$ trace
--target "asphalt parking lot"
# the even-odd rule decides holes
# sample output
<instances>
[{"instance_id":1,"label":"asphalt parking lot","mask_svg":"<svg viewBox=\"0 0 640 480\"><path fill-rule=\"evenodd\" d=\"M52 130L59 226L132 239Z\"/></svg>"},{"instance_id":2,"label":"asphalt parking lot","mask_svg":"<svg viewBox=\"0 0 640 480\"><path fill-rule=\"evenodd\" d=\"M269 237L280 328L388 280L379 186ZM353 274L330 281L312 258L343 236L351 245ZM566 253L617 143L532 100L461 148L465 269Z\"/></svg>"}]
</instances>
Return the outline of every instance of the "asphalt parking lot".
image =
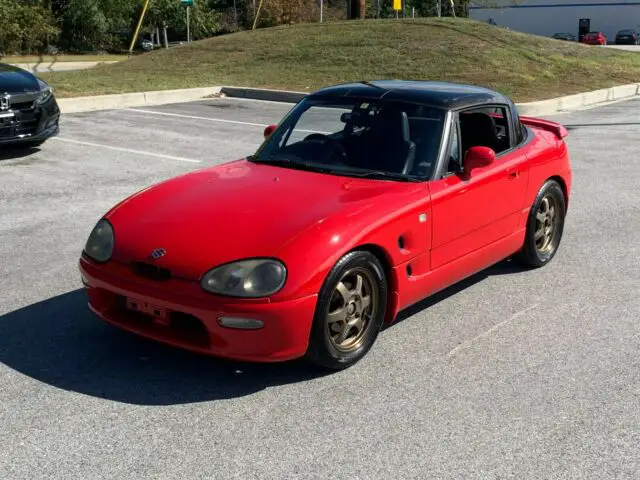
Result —
<instances>
[{"instance_id":1,"label":"asphalt parking lot","mask_svg":"<svg viewBox=\"0 0 640 480\"><path fill-rule=\"evenodd\" d=\"M117 201L161 179L249 154L261 143L264 125L277 122L290 106L225 98L185 104L64 116L61 136L26 154L10 150L0 155L0 479L67 478L257 478L380 479L471 478L638 478L640 470L640 160L640 99L555 117L569 126L575 182L563 242L555 260L542 270L522 271L506 261L402 313L400 322L384 331L367 357L350 370L319 377L297 362L273 365L238 364L181 352L129 335L99 321L88 311L77 271L77 259L94 222Z\"/></svg>"}]
</instances>

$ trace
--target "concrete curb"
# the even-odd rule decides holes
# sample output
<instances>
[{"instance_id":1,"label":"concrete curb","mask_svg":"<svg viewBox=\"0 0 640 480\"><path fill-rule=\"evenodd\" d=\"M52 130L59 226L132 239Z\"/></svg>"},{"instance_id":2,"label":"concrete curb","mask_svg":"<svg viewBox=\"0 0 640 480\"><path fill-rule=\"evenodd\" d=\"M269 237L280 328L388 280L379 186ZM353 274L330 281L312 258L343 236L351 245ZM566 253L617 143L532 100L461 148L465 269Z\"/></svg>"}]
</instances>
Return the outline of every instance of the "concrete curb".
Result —
<instances>
[{"instance_id":1,"label":"concrete curb","mask_svg":"<svg viewBox=\"0 0 640 480\"><path fill-rule=\"evenodd\" d=\"M60 108L63 113L75 113L99 110L158 105L200 100L207 97L215 96L219 96L222 87L206 87L202 88L169 90L142 92L108 95L93 96L57 99Z\"/></svg>"},{"instance_id":2,"label":"concrete curb","mask_svg":"<svg viewBox=\"0 0 640 480\"><path fill-rule=\"evenodd\" d=\"M517 105L519 113L523 115L536 116L548 115L579 110L590 108L594 108L607 103L629 99L634 97L640 95L640 83L634 83L572 95L545 100L519 104Z\"/></svg>"},{"instance_id":3,"label":"concrete curb","mask_svg":"<svg viewBox=\"0 0 640 480\"><path fill-rule=\"evenodd\" d=\"M589 108L593 108L606 103L628 99L640 95L640 83L635 83L560 97L539 101L516 104L520 115L536 116L549 115ZM290 92L278 90L271 90L235 87L223 87L220 93L230 97L296 103L308 94L303 92Z\"/></svg>"},{"instance_id":4,"label":"concrete curb","mask_svg":"<svg viewBox=\"0 0 640 480\"><path fill-rule=\"evenodd\" d=\"M289 91L239 87L229 87L216 86L199 88L156 91L57 99L63 113L74 113L99 110L158 105L201 100L207 97L228 97L288 103L297 103L309 93ZM572 95L539 101L516 104L521 115L541 116L592 108L608 103L632 98L640 95L640 83L634 83Z\"/></svg>"},{"instance_id":5,"label":"concrete curb","mask_svg":"<svg viewBox=\"0 0 640 480\"><path fill-rule=\"evenodd\" d=\"M220 92L226 96L234 98L243 98L257 100L291 103L296 103L303 99L309 93L291 91L275 90L251 88L239 87L223 87Z\"/></svg>"}]
</instances>

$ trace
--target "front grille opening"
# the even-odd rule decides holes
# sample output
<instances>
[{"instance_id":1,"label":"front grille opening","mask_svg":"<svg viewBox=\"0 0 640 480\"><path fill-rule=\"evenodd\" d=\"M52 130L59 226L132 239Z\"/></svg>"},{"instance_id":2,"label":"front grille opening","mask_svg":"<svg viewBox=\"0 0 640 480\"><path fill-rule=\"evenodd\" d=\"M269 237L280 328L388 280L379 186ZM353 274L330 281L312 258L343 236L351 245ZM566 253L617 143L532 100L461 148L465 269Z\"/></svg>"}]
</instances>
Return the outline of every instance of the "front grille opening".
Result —
<instances>
[{"instance_id":1,"label":"front grille opening","mask_svg":"<svg viewBox=\"0 0 640 480\"><path fill-rule=\"evenodd\" d=\"M11 108L15 111L28 110L33 109L34 105L34 101L28 101L26 102L22 102L12 103Z\"/></svg>"},{"instance_id":2,"label":"front grille opening","mask_svg":"<svg viewBox=\"0 0 640 480\"><path fill-rule=\"evenodd\" d=\"M182 312L172 312L170 315L170 328L181 336L190 340L190 342L205 346L210 345L210 339L208 333L208 331L202 322L195 316Z\"/></svg>"},{"instance_id":3,"label":"front grille opening","mask_svg":"<svg viewBox=\"0 0 640 480\"><path fill-rule=\"evenodd\" d=\"M156 265L150 264L143 262L132 262L131 267L132 271L137 275L153 280L160 281L164 281L169 280L172 276L171 271L168 269L160 267Z\"/></svg>"}]
</instances>

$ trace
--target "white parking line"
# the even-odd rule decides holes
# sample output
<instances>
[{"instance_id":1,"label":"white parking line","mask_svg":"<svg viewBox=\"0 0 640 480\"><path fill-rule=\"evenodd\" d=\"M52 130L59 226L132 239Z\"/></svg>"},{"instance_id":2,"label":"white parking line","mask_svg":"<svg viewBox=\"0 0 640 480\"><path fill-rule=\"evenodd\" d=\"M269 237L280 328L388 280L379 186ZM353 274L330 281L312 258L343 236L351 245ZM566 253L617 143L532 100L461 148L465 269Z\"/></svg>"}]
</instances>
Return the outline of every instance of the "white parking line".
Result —
<instances>
[{"instance_id":1,"label":"white parking line","mask_svg":"<svg viewBox=\"0 0 640 480\"><path fill-rule=\"evenodd\" d=\"M125 148L87 142L59 137L52 137L51 139L63 142L98 148L102 148L117 151L165 159L190 163L202 163L202 161L193 159L168 155Z\"/></svg>"},{"instance_id":2,"label":"white parking line","mask_svg":"<svg viewBox=\"0 0 640 480\"><path fill-rule=\"evenodd\" d=\"M232 120L207 117L182 114L152 110L129 108L125 111L137 112L147 114L165 116L199 120L224 123L242 125L264 128L268 125L266 124L262 124ZM327 132L315 130L295 129L296 132L309 133L318 133L327 135L333 132Z\"/></svg>"},{"instance_id":3,"label":"white parking line","mask_svg":"<svg viewBox=\"0 0 640 480\"><path fill-rule=\"evenodd\" d=\"M262 124L247 122L224 119L215 118L198 116L181 114L168 112L163 112L152 110L137 109L133 108L128 108L127 111L137 112L142 113L155 115L170 116L174 117L192 119L216 122L252 126L264 128L268 125Z\"/></svg>"}]
</instances>

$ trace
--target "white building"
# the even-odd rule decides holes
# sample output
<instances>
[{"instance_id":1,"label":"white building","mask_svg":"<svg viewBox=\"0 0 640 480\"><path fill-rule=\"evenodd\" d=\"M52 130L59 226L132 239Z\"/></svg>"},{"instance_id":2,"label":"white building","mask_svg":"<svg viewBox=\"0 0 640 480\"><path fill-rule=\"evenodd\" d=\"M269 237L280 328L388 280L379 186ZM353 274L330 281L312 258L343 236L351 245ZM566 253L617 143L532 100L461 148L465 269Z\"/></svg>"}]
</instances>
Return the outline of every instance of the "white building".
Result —
<instances>
[{"instance_id":1,"label":"white building","mask_svg":"<svg viewBox=\"0 0 640 480\"><path fill-rule=\"evenodd\" d=\"M602 31L607 37L610 43L614 42L616 33L623 29L633 29L640 30L640 0L522 0L518 1L502 0L495 0L491 3L499 8L485 8L473 6L473 0L469 9L469 18L486 22L492 19L498 26L507 27L513 30L549 37L555 33L571 33L578 37L579 29L579 19L586 18L590 19L590 31Z\"/></svg>"}]
</instances>

